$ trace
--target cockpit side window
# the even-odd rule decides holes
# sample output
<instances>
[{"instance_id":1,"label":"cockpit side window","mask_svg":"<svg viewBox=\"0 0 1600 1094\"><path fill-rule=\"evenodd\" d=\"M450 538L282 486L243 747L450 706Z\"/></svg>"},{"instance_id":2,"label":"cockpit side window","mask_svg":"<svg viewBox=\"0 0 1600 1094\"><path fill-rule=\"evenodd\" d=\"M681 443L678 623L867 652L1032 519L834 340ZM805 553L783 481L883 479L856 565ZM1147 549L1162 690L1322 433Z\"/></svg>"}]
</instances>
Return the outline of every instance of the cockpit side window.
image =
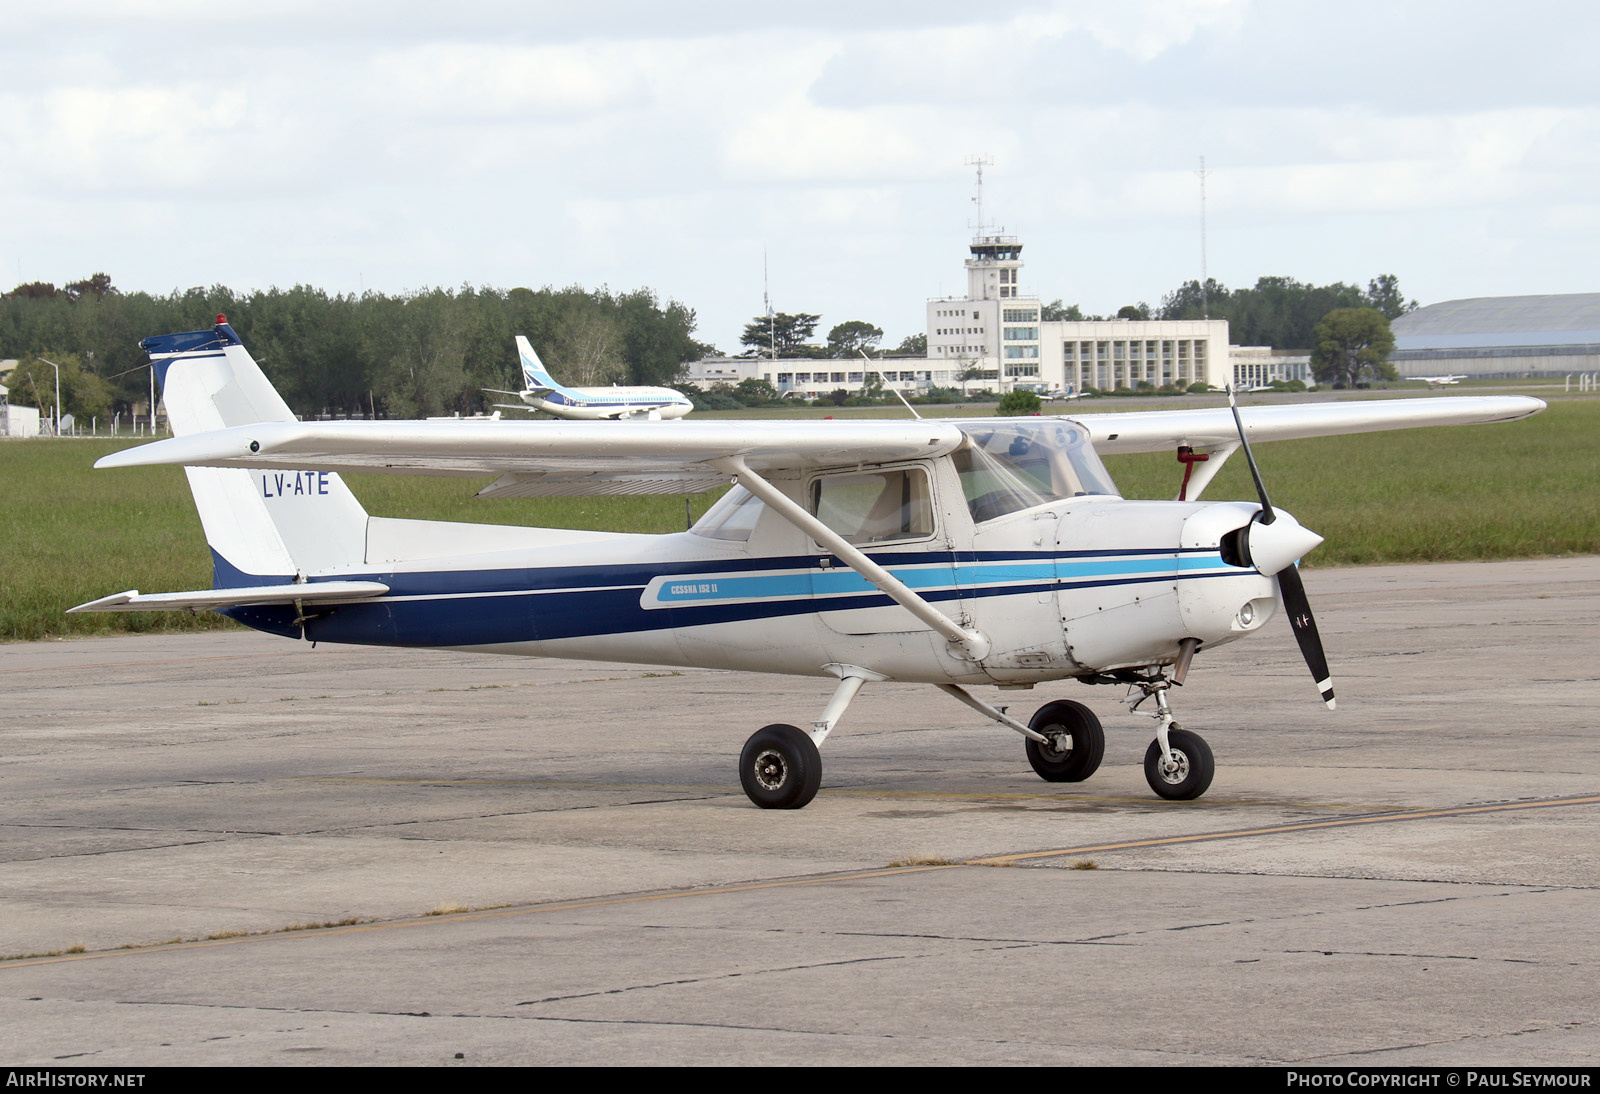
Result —
<instances>
[{"instance_id":1,"label":"cockpit side window","mask_svg":"<svg viewBox=\"0 0 1600 1094\"><path fill-rule=\"evenodd\" d=\"M712 539L737 542L748 542L764 507L764 502L737 484L710 508L691 529L693 534Z\"/></svg>"},{"instance_id":2,"label":"cockpit side window","mask_svg":"<svg viewBox=\"0 0 1600 1094\"><path fill-rule=\"evenodd\" d=\"M924 538L934 533L934 518L928 476L922 468L898 468L884 470L825 476L814 481L811 490L811 510L822 522L853 544L875 544Z\"/></svg>"},{"instance_id":3,"label":"cockpit side window","mask_svg":"<svg viewBox=\"0 0 1600 1094\"><path fill-rule=\"evenodd\" d=\"M972 518L976 524L1057 500L1090 494L1116 494L1115 487L1089 443L1086 431L1074 423L1055 420L1034 421L961 426L969 443L952 456Z\"/></svg>"}]
</instances>

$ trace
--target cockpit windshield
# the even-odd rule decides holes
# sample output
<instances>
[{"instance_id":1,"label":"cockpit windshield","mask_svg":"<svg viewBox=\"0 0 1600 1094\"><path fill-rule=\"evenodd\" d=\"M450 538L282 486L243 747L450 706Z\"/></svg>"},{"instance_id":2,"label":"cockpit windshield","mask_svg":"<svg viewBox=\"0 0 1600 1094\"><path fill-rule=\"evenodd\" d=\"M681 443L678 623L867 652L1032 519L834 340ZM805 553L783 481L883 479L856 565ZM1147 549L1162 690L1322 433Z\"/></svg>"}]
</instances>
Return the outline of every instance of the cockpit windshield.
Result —
<instances>
[{"instance_id":1,"label":"cockpit windshield","mask_svg":"<svg viewBox=\"0 0 1600 1094\"><path fill-rule=\"evenodd\" d=\"M1057 419L1025 418L1013 422L961 424L970 442L952 456L972 518L977 523L1058 500L1090 494L1115 495L1117 490L1089 441L1087 431L1075 423Z\"/></svg>"}]
</instances>

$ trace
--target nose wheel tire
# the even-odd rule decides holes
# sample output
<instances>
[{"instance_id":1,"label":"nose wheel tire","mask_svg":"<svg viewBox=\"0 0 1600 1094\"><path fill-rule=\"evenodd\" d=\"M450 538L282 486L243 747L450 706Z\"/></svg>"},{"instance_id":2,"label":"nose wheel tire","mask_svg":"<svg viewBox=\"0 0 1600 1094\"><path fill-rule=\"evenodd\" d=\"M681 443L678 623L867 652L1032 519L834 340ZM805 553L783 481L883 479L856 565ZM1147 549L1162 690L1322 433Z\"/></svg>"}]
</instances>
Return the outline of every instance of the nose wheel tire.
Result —
<instances>
[{"instance_id":1,"label":"nose wheel tire","mask_svg":"<svg viewBox=\"0 0 1600 1094\"><path fill-rule=\"evenodd\" d=\"M1159 741L1152 741L1145 755L1144 766L1147 782L1158 796L1171 800L1191 800L1199 797L1208 789L1214 774L1214 759L1211 749L1199 735L1173 726L1167 733L1172 759L1170 767L1165 764Z\"/></svg>"},{"instance_id":2,"label":"nose wheel tire","mask_svg":"<svg viewBox=\"0 0 1600 1094\"><path fill-rule=\"evenodd\" d=\"M743 748L740 760L740 779L747 796L759 807L770 809L800 809L814 798L820 786L821 768L820 752L811 736L791 724L772 724L751 735Z\"/></svg>"},{"instance_id":3,"label":"nose wheel tire","mask_svg":"<svg viewBox=\"0 0 1600 1094\"><path fill-rule=\"evenodd\" d=\"M1049 702L1035 712L1029 727L1051 739L1048 744L1026 739L1025 750L1030 764L1040 777L1051 782L1074 782L1086 780L1098 769L1104 754L1104 731L1096 715L1086 706L1070 700Z\"/></svg>"}]
</instances>

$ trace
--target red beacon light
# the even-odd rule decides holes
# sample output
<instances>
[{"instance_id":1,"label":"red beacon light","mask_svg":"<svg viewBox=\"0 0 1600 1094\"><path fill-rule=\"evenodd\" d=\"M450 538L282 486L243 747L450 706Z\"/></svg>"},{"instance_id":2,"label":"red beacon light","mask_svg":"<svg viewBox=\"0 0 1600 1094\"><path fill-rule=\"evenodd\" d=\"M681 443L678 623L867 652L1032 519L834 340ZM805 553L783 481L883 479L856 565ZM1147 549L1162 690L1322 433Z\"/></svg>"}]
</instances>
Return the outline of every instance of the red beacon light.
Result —
<instances>
[{"instance_id":1,"label":"red beacon light","mask_svg":"<svg viewBox=\"0 0 1600 1094\"><path fill-rule=\"evenodd\" d=\"M225 315L219 313L216 317L216 323L219 325L227 325L227 319Z\"/></svg>"}]
</instances>

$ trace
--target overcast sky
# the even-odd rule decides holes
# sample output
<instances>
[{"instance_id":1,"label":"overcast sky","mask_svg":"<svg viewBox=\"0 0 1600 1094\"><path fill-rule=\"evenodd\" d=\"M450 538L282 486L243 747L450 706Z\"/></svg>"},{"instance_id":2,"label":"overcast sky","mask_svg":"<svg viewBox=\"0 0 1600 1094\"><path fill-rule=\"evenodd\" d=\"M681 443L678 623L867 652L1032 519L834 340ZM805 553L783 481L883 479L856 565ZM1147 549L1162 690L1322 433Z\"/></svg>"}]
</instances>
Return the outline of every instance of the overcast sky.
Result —
<instances>
[{"instance_id":1,"label":"overcast sky","mask_svg":"<svg viewBox=\"0 0 1600 1094\"><path fill-rule=\"evenodd\" d=\"M1463 296L1600 291L1600 6L1574 3L1316 3L1189 0L1029 2L572 2L257 0L130 0L60 6L0 1L0 280L68 282L104 269L120 288L157 292L219 282L240 290L307 283L337 292L402 291L437 285L651 287L698 310L700 337L733 351L743 322L761 312L764 253L775 308L878 323L891 345L922 328L926 298L962 291L974 187L968 156L986 155L985 216L1024 241L1023 291L1101 312L1159 296L1201 272L1199 157L1206 156L1209 274L1233 288L1272 273L1323 283L1392 273L1423 304Z\"/></svg>"}]
</instances>

